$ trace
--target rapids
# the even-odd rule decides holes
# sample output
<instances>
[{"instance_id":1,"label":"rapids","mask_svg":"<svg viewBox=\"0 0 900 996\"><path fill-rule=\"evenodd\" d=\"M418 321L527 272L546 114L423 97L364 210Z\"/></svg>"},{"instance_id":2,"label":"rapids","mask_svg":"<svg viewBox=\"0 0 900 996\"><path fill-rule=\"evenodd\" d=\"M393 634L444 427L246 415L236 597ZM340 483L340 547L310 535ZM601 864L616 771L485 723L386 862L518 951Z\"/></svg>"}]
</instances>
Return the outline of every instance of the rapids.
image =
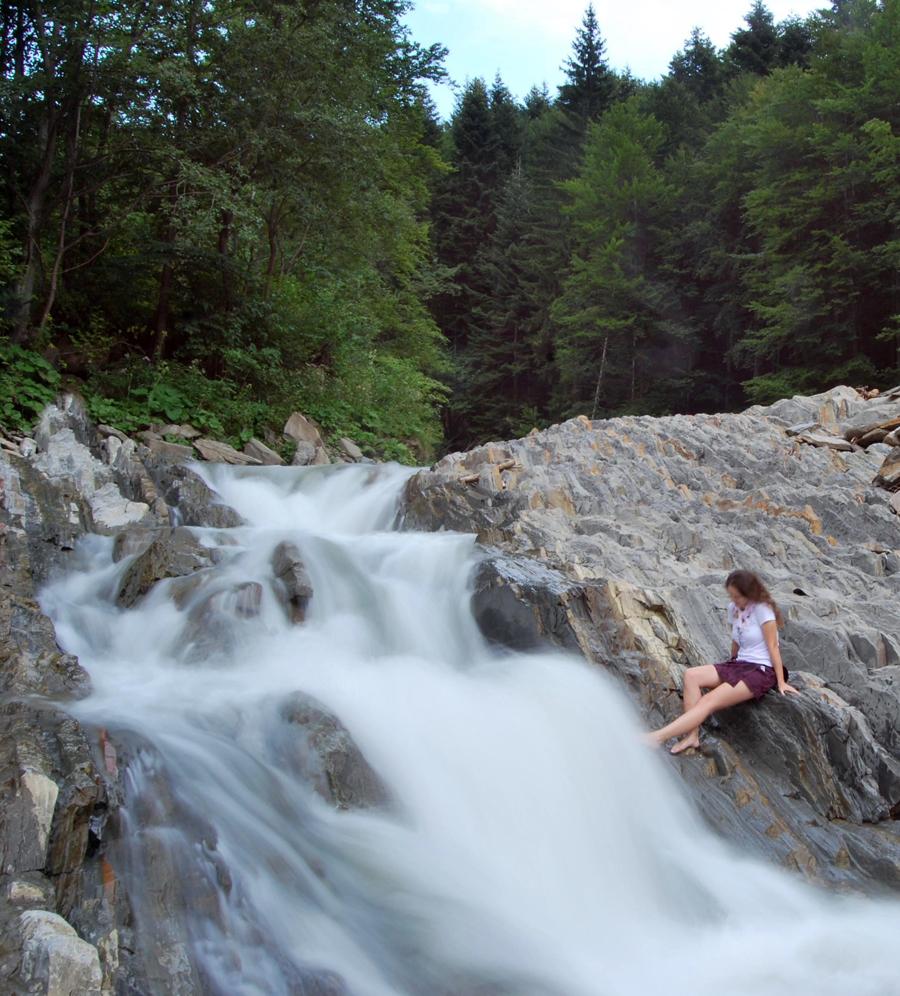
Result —
<instances>
[{"instance_id":1,"label":"rapids","mask_svg":"<svg viewBox=\"0 0 900 996\"><path fill-rule=\"evenodd\" d=\"M131 610L118 609L114 599L129 559L114 563L111 538L88 536L77 550L78 568L44 590L41 600L65 649L76 654L93 678L93 694L70 707L79 720L139 744L128 767L122 836L116 851L142 936L170 952L174 993L196 965L205 992L267 996L304 992L302 979L342 978L345 992L354 996L656 996L718 992L736 996L896 996L900 904L830 895L734 850L708 830L659 756L640 742L641 723L629 701L602 669L563 653L511 653L486 644L469 611L470 585L479 550L470 534L403 532L396 522L399 494L412 470L394 465L299 468L236 468L207 464L195 469L247 520L242 528L195 531L221 557L196 594L175 604L166 580ZM311 697L340 719L388 791L389 803L371 808L336 810L292 769L289 752L300 730L285 719L284 706L300 694ZM284 539L300 548L315 591L305 624L291 625L273 590L272 551ZM248 581L263 585L259 613L248 619L236 610L213 641L200 641L189 619L192 598L230 592ZM180 939L153 934L151 894L174 872L187 896ZM161 780L178 804L166 808L158 798Z\"/></svg>"}]
</instances>

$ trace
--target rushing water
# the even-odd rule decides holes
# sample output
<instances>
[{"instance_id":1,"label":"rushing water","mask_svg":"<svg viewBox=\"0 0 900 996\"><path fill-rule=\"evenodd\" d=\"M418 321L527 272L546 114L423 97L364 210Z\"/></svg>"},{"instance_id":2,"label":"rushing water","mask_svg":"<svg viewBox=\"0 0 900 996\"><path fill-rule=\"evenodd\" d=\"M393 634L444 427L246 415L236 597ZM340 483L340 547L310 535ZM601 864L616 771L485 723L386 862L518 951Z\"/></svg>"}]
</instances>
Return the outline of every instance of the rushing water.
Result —
<instances>
[{"instance_id":1,"label":"rushing water","mask_svg":"<svg viewBox=\"0 0 900 996\"><path fill-rule=\"evenodd\" d=\"M159 583L134 610L118 610L113 599L128 561L112 563L112 540L90 536L80 549L81 568L45 591L43 600L65 648L77 654L93 678L94 693L74 708L79 718L145 742L128 771L123 865L140 924L145 891L171 866L188 892L193 875L214 896L185 910L186 938L207 990L232 996L296 994L303 970L333 972L353 996L463 996L499 993L517 996L646 996L718 992L736 996L889 996L900 993L896 948L900 927L897 904L830 897L721 843L697 818L657 756L639 741L640 723L623 695L599 668L559 653L501 653L486 645L471 618L468 585L478 553L471 535L394 531L397 498L410 470L388 467L205 469L211 485L248 520L245 528L196 531L222 558L199 590L174 604L169 582ZM288 759L301 730L284 717L299 692L316 699L344 724L390 793L390 803L376 808L337 811L297 775ZM315 589L306 623L292 627L272 590L271 551L283 539L299 546ZM198 643L191 608L218 590L219 606L237 605L236 585L262 583L262 603L253 619L232 610ZM187 827L164 823L188 811L213 832L215 851ZM167 810L159 801L160 772L178 806Z\"/></svg>"}]
</instances>

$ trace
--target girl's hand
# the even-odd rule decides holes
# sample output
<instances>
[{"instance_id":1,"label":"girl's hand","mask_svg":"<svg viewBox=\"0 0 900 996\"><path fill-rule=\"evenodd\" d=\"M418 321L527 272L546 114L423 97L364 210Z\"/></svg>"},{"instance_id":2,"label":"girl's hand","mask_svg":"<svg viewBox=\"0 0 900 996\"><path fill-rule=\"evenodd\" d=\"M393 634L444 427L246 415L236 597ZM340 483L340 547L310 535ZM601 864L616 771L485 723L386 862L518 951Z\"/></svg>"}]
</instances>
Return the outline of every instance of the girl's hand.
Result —
<instances>
[{"instance_id":1,"label":"girl's hand","mask_svg":"<svg viewBox=\"0 0 900 996\"><path fill-rule=\"evenodd\" d=\"M778 690L780 694L791 693L796 694L800 694L800 691L788 683L783 683L785 684L779 686Z\"/></svg>"}]
</instances>

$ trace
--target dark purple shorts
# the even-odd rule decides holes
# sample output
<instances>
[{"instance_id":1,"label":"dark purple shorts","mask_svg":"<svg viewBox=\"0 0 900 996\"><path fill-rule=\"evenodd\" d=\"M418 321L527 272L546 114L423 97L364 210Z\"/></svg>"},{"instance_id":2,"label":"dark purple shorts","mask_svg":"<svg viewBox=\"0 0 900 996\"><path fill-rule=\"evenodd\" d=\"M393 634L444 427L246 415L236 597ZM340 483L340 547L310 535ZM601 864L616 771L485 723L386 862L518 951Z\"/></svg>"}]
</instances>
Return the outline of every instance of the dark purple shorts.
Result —
<instances>
[{"instance_id":1,"label":"dark purple shorts","mask_svg":"<svg viewBox=\"0 0 900 996\"><path fill-rule=\"evenodd\" d=\"M749 662L737 660L731 660L715 664L716 671L722 681L734 686L743 681L756 700L760 699L769 691L777 686L777 681L774 669ZM784 668L785 681L788 681L788 670Z\"/></svg>"}]
</instances>

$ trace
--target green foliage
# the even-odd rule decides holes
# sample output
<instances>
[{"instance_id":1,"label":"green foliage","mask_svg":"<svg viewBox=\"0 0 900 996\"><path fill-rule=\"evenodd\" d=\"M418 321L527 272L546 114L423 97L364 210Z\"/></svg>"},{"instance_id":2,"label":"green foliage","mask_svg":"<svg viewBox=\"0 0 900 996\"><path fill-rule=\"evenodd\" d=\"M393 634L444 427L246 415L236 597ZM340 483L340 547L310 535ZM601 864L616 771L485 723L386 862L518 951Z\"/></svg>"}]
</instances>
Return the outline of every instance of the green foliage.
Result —
<instances>
[{"instance_id":1,"label":"green foliage","mask_svg":"<svg viewBox=\"0 0 900 996\"><path fill-rule=\"evenodd\" d=\"M22 432L30 431L40 411L54 399L60 382L59 372L42 356L36 352L11 343L6 339L0 339L0 424L4 429Z\"/></svg>"}]
</instances>

